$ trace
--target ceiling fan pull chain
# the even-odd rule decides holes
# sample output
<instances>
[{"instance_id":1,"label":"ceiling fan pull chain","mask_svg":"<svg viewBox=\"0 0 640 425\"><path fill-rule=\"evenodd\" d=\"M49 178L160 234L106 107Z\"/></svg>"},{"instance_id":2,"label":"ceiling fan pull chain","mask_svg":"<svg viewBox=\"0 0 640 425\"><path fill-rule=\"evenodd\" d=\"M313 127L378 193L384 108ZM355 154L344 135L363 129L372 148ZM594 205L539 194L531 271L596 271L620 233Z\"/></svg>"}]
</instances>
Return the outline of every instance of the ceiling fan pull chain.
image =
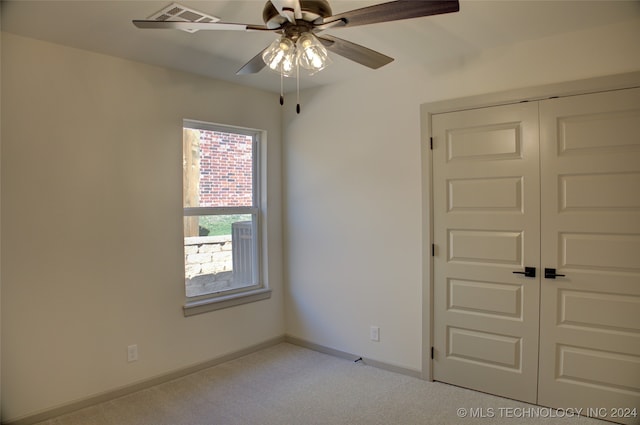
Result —
<instances>
[{"instance_id":1,"label":"ceiling fan pull chain","mask_svg":"<svg viewBox=\"0 0 640 425\"><path fill-rule=\"evenodd\" d=\"M296 77L297 93L296 91L297 97L297 101L296 110L297 114L300 114L301 109L300 105L299 88L299 66L300 65L296 64Z\"/></svg>"},{"instance_id":2,"label":"ceiling fan pull chain","mask_svg":"<svg viewBox=\"0 0 640 425\"><path fill-rule=\"evenodd\" d=\"M282 71L280 74L281 79L280 77L280 104L281 106L284 105L284 98L283 87L283 83L284 75Z\"/></svg>"}]
</instances>

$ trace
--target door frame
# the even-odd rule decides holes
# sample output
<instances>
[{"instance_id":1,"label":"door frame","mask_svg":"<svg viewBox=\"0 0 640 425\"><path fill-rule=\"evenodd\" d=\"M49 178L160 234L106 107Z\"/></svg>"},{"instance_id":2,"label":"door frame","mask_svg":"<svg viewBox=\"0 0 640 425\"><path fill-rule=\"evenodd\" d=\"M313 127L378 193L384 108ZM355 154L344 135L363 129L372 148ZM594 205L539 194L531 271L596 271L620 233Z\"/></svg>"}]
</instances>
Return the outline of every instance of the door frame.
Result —
<instances>
[{"instance_id":1,"label":"door frame","mask_svg":"<svg viewBox=\"0 0 640 425\"><path fill-rule=\"evenodd\" d=\"M563 97L640 87L640 71L620 74L525 88L421 104L420 109L421 157L421 171L422 187L426 189L422 191L422 250L423 254L422 269L422 353L421 378L429 381L433 380L431 352L432 352L434 323L433 310L433 293L434 285L432 249L433 243L433 199L432 152L430 148L430 141L432 136L431 119L435 114L531 101L536 101L556 97Z\"/></svg>"}]
</instances>

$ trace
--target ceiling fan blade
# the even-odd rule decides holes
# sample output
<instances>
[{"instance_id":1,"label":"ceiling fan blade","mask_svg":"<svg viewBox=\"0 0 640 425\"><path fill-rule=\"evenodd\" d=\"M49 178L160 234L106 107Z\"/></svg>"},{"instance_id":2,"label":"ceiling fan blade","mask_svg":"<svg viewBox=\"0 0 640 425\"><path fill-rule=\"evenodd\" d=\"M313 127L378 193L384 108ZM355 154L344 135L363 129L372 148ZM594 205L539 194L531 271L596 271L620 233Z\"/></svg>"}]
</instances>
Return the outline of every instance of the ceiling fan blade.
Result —
<instances>
[{"instance_id":1,"label":"ceiling fan blade","mask_svg":"<svg viewBox=\"0 0 640 425\"><path fill-rule=\"evenodd\" d=\"M137 27L143 29L170 29L193 30L225 30L248 31L275 31L280 29L278 28L271 29L261 25L219 22L198 22L176 21L137 20L132 20L133 24Z\"/></svg>"},{"instance_id":2,"label":"ceiling fan blade","mask_svg":"<svg viewBox=\"0 0 640 425\"><path fill-rule=\"evenodd\" d=\"M401 20L433 15L455 12L459 11L459 4L458 0L398 0L349 11L328 17L323 19L321 23L327 23L342 19L348 27Z\"/></svg>"},{"instance_id":3,"label":"ceiling fan blade","mask_svg":"<svg viewBox=\"0 0 640 425\"><path fill-rule=\"evenodd\" d=\"M269 48L267 47L260 52L244 65L236 72L236 75L243 75L254 74L260 72L266 65L262 57L263 52Z\"/></svg>"},{"instance_id":4,"label":"ceiling fan blade","mask_svg":"<svg viewBox=\"0 0 640 425\"><path fill-rule=\"evenodd\" d=\"M300 2L300 0L270 0L273 5L281 16L287 18L290 22L295 23L295 19L302 19L302 12Z\"/></svg>"},{"instance_id":5,"label":"ceiling fan blade","mask_svg":"<svg viewBox=\"0 0 640 425\"><path fill-rule=\"evenodd\" d=\"M346 58L373 69L377 69L393 61L395 59L378 52L352 42L329 35L316 36L328 50Z\"/></svg>"}]
</instances>

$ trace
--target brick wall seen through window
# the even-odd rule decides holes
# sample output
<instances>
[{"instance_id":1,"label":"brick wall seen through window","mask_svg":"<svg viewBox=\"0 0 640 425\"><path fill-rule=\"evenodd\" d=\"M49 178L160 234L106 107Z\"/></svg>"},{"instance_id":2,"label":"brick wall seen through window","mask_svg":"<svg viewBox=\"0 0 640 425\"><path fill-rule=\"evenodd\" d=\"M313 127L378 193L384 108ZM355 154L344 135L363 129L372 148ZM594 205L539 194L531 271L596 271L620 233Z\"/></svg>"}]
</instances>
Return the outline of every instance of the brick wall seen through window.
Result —
<instances>
[{"instance_id":1,"label":"brick wall seen through window","mask_svg":"<svg viewBox=\"0 0 640 425\"><path fill-rule=\"evenodd\" d=\"M252 137L245 135L203 130L199 130L200 158L199 205L221 207L252 206L253 181L252 168Z\"/></svg>"}]
</instances>

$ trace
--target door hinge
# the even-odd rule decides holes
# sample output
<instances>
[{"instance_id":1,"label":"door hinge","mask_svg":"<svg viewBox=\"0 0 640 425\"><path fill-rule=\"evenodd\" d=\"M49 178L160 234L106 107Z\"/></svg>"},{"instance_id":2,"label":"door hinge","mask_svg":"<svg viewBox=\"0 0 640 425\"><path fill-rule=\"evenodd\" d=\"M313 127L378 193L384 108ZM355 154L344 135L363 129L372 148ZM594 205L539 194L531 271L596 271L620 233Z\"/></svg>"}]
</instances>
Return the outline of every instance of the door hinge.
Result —
<instances>
[{"instance_id":1,"label":"door hinge","mask_svg":"<svg viewBox=\"0 0 640 425\"><path fill-rule=\"evenodd\" d=\"M432 244L431 249L431 254L433 258L435 255L435 244Z\"/></svg>"},{"instance_id":2,"label":"door hinge","mask_svg":"<svg viewBox=\"0 0 640 425\"><path fill-rule=\"evenodd\" d=\"M433 150L433 137L430 137L430 149Z\"/></svg>"},{"instance_id":3,"label":"door hinge","mask_svg":"<svg viewBox=\"0 0 640 425\"><path fill-rule=\"evenodd\" d=\"M431 356L431 359L434 359L434 348L432 345L431 350L431 354L430 352Z\"/></svg>"}]
</instances>

